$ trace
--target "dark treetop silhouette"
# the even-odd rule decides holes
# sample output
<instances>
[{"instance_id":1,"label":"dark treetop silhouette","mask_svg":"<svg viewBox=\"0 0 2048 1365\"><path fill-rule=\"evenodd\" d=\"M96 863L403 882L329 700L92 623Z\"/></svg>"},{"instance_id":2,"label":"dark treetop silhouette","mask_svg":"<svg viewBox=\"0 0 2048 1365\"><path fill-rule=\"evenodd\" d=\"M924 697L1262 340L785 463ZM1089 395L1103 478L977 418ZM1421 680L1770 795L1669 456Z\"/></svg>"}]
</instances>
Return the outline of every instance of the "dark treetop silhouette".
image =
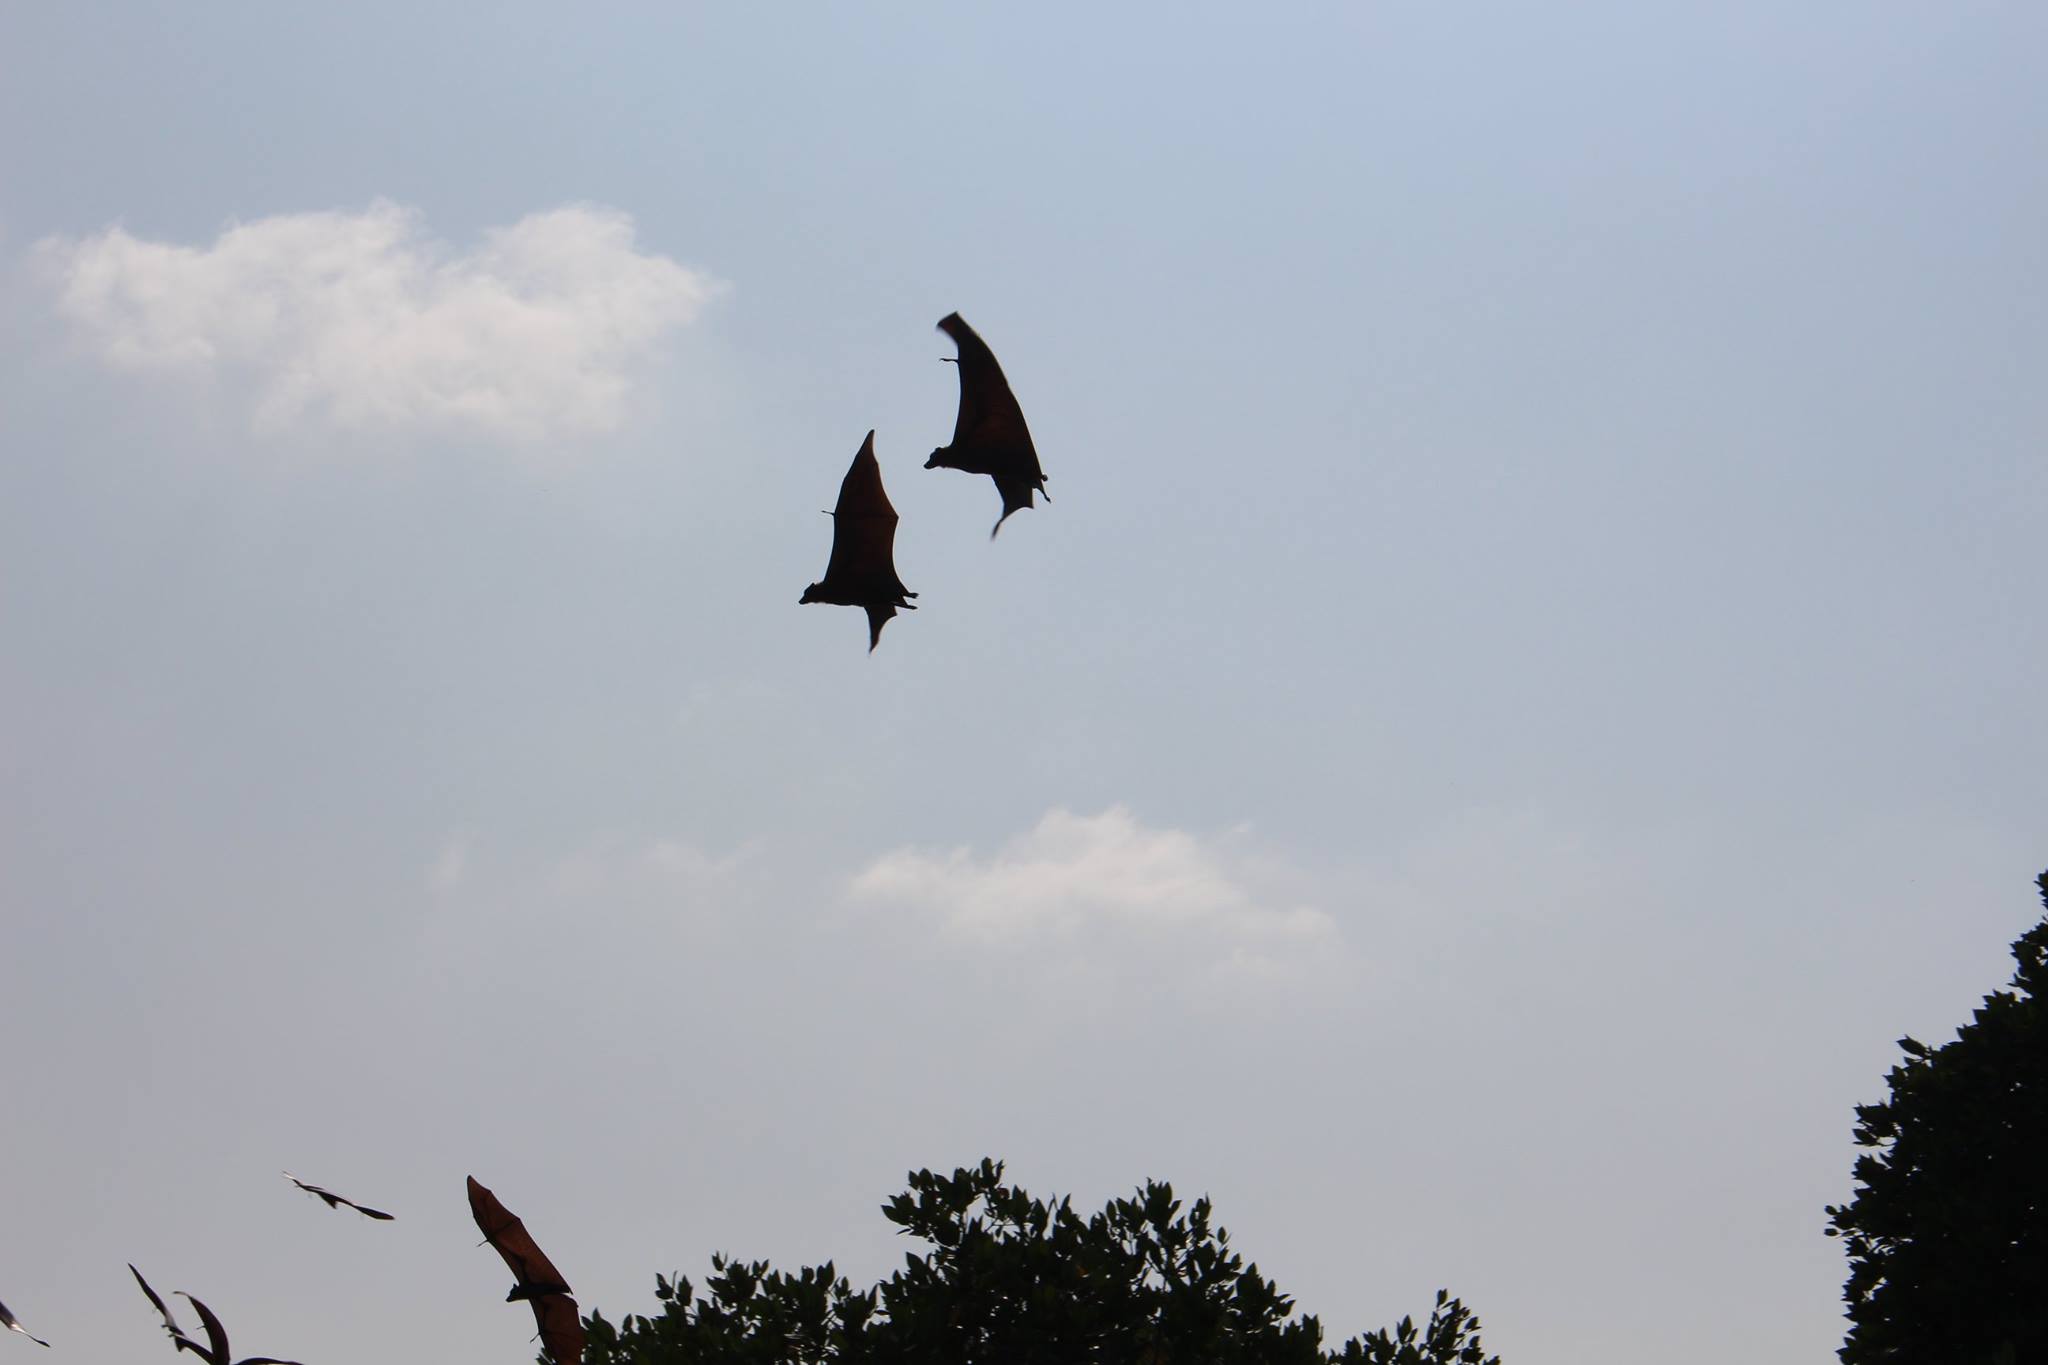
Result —
<instances>
[{"instance_id":1,"label":"dark treetop silhouette","mask_svg":"<svg viewBox=\"0 0 2048 1365\"><path fill-rule=\"evenodd\" d=\"M49 1346L48 1342L29 1333L19 1323L11 1312L7 1308L4 1303L0 1303L0 1327L16 1332L45 1347Z\"/></svg>"},{"instance_id":2,"label":"dark treetop silhouette","mask_svg":"<svg viewBox=\"0 0 2048 1365\"><path fill-rule=\"evenodd\" d=\"M886 1218L930 1248L871 1289L856 1292L830 1263L787 1273L717 1255L704 1297L684 1277L657 1277L658 1316L629 1316L616 1326L592 1312L586 1365L1499 1365L1482 1350L1479 1321L1456 1299L1440 1292L1425 1324L1406 1317L1396 1325L1326 1349L1317 1319L1294 1315L1293 1302L1232 1246L1205 1197L1185 1208L1166 1184L1154 1182L1090 1215L1076 1211L1069 1200L1040 1200L1003 1181L1001 1164L986 1161L944 1177L926 1169L909 1175L910 1190L882 1207Z\"/></svg>"},{"instance_id":3,"label":"dark treetop silhouette","mask_svg":"<svg viewBox=\"0 0 2048 1365\"><path fill-rule=\"evenodd\" d=\"M2010 946L2017 965L2009 990L1992 992L1952 1041L1935 1048L1908 1036L1898 1041L1905 1059L1888 1074L1889 1098L1856 1108L1855 1144L1867 1150L1853 1162L1858 1189L1846 1205L1829 1207L1828 1235L1844 1238L1851 1267L1844 1294L1851 1326L1838 1353L1845 1365L1963 1361L2010 1365L2048 1361L2048 915ZM2044 908L2048 910L2048 871L2036 880Z\"/></svg>"},{"instance_id":4,"label":"dark treetop silhouette","mask_svg":"<svg viewBox=\"0 0 2048 1365\"><path fill-rule=\"evenodd\" d=\"M231 1354L226 1332L219 1319L204 1303L188 1293L177 1291L186 1297L200 1317L209 1345L202 1347L181 1336L178 1342L180 1349L191 1349L210 1365L298 1365L300 1363L271 1357L253 1356L236 1361Z\"/></svg>"},{"instance_id":5,"label":"dark treetop silhouette","mask_svg":"<svg viewBox=\"0 0 2048 1365\"><path fill-rule=\"evenodd\" d=\"M367 1207L320 1187L303 1182L288 1172L283 1172L284 1176L298 1188L322 1199L331 1210L344 1205L371 1219L389 1221L394 1219L392 1214Z\"/></svg>"},{"instance_id":6,"label":"dark treetop silhouette","mask_svg":"<svg viewBox=\"0 0 2048 1365\"><path fill-rule=\"evenodd\" d=\"M201 1355L205 1354L204 1348L183 1333L165 1302L153 1289L131 1262L128 1267L141 1289L160 1316L165 1330L178 1350L189 1350Z\"/></svg>"},{"instance_id":7,"label":"dark treetop silhouette","mask_svg":"<svg viewBox=\"0 0 2048 1365\"><path fill-rule=\"evenodd\" d=\"M937 323L959 346L960 401L952 444L934 449L924 468L945 467L993 477L1004 507L990 534L993 540L1005 519L1017 510L1033 506L1033 492L1044 493L1045 479L1024 416L993 353L956 311Z\"/></svg>"},{"instance_id":8,"label":"dark treetop silhouette","mask_svg":"<svg viewBox=\"0 0 2048 1365\"><path fill-rule=\"evenodd\" d=\"M870 430L842 482L835 510L833 544L824 578L805 587L799 604L818 602L864 607L869 620L871 653L878 642L882 626L900 609L916 609L907 599L918 595L908 590L897 575L893 560L893 541L899 517L886 495L873 449L874 431Z\"/></svg>"},{"instance_id":9,"label":"dark treetop silhouette","mask_svg":"<svg viewBox=\"0 0 2048 1365\"><path fill-rule=\"evenodd\" d=\"M488 1243L499 1253L515 1276L515 1284L506 1301L527 1300L532 1309L543 1346L556 1365L581 1365L585 1333L569 1285L517 1218L472 1176L466 1182L473 1217Z\"/></svg>"}]
</instances>

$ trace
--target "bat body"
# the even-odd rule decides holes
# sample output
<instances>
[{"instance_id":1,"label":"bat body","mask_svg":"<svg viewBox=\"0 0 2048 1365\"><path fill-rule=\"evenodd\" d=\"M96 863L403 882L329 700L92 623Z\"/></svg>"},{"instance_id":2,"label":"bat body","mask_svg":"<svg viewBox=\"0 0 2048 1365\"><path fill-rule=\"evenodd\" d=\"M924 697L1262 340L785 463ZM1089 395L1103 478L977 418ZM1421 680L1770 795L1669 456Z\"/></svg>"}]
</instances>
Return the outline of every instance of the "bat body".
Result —
<instances>
[{"instance_id":1,"label":"bat body","mask_svg":"<svg viewBox=\"0 0 2048 1365\"><path fill-rule=\"evenodd\" d=\"M11 1312L4 1303L0 1303L0 1327L19 1333L47 1348L50 1344L42 1339L34 1336L21 1326Z\"/></svg>"},{"instance_id":2,"label":"bat body","mask_svg":"<svg viewBox=\"0 0 2048 1365\"><path fill-rule=\"evenodd\" d=\"M269 1357L248 1357L236 1362L232 1357L226 1332L218 1317L200 1300L182 1291L177 1292L186 1297L200 1317L208 1340L207 1347L200 1347L186 1340L180 1342L180 1347L192 1349L211 1365L300 1365L296 1362Z\"/></svg>"},{"instance_id":3,"label":"bat body","mask_svg":"<svg viewBox=\"0 0 2048 1365\"><path fill-rule=\"evenodd\" d=\"M991 532L992 540L1009 514L1034 505L1034 494L1043 494L1046 480L1020 407L993 353L956 311L937 323L959 346L960 402L952 444L934 449L925 468L943 467L992 476L1002 499L1003 511Z\"/></svg>"},{"instance_id":4,"label":"bat body","mask_svg":"<svg viewBox=\"0 0 2048 1365\"><path fill-rule=\"evenodd\" d=\"M160 1316L167 1333L178 1350L189 1350L204 1357L206 1350L182 1332L165 1302L154 1290L131 1263L128 1267L141 1289Z\"/></svg>"},{"instance_id":5,"label":"bat body","mask_svg":"<svg viewBox=\"0 0 2048 1365\"><path fill-rule=\"evenodd\" d=\"M320 1187L301 1181L287 1172L283 1172L285 1178L302 1190L316 1196L325 1202L331 1210L344 1205L371 1219L387 1221L393 1220L394 1215L367 1207Z\"/></svg>"},{"instance_id":6,"label":"bat body","mask_svg":"<svg viewBox=\"0 0 2048 1365\"><path fill-rule=\"evenodd\" d=\"M472 1176L466 1183L473 1217L488 1243L499 1253L516 1279L506 1301L526 1300L532 1308L542 1344L557 1365L580 1365L585 1337L577 1305L567 1282L515 1216Z\"/></svg>"},{"instance_id":7,"label":"bat body","mask_svg":"<svg viewBox=\"0 0 2048 1365\"><path fill-rule=\"evenodd\" d=\"M908 599L918 595L908 590L897 575L893 560L893 541L899 518L885 491L873 449L874 433L870 430L843 480L835 510L833 545L824 578L805 587L799 604L819 602L864 607L870 625L870 652L875 648L883 625L900 609L915 610Z\"/></svg>"}]
</instances>

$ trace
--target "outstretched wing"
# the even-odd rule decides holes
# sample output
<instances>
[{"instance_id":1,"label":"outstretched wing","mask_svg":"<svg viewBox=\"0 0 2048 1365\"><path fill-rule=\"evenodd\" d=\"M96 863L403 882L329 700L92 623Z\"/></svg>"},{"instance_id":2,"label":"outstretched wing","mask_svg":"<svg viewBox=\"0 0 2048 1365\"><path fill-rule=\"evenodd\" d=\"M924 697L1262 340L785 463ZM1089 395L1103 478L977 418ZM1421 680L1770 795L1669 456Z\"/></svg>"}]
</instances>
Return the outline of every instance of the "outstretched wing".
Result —
<instances>
[{"instance_id":1,"label":"outstretched wing","mask_svg":"<svg viewBox=\"0 0 2048 1365\"><path fill-rule=\"evenodd\" d=\"M0 1303L0 1327L19 1333L45 1347L49 1346L48 1342L35 1336L22 1327L4 1303Z\"/></svg>"},{"instance_id":2,"label":"outstretched wing","mask_svg":"<svg viewBox=\"0 0 2048 1365\"><path fill-rule=\"evenodd\" d=\"M216 1316L204 1303L187 1293L181 1292L199 1314L211 1344L210 1354L195 1345L193 1349L209 1360L211 1365L300 1365L299 1362L267 1357L249 1357L239 1361L232 1361L224 1328Z\"/></svg>"},{"instance_id":3,"label":"outstretched wing","mask_svg":"<svg viewBox=\"0 0 2048 1365\"><path fill-rule=\"evenodd\" d=\"M936 324L957 342L961 395L952 445L958 453L974 450L1031 452L1033 466L1037 462L1024 416L993 353L956 311Z\"/></svg>"},{"instance_id":4,"label":"outstretched wing","mask_svg":"<svg viewBox=\"0 0 2048 1365\"><path fill-rule=\"evenodd\" d=\"M570 1295L557 1293L536 1297L531 1302L542 1344L556 1365L580 1365L585 1342L585 1334L576 1301Z\"/></svg>"},{"instance_id":5,"label":"outstretched wing","mask_svg":"<svg viewBox=\"0 0 2048 1365\"><path fill-rule=\"evenodd\" d=\"M874 433L870 431L844 477L835 509L833 546L824 581L835 593L853 601L901 597L907 594L893 564L893 543L899 518L885 491L873 447Z\"/></svg>"},{"instance_id":6,"label":"outstretched wing","mask_svg":"<svg viewBox=\"0 0 2048 1365\"><path fill-rule=\"evenodd\" d=\"M142 1290L162 1319L164 1328L178 1350L189 1350L204 1357L205 1349L182 1333L164 1300L158 1295L131 1262L128 1267Z\"/></svg>"},{"instance_id":7,"label":"outstretched wing","mask_svg":"<svg viewBox=\"0 0 2048 1365\"><path fill-rule=\"evenodd\" d=\"M226 1332L219 1319L203 1302L183 1291L178 1291L182 1296L186 1297L200 1317L211 1348L193 1348L213 1365L233 1365Z\"/></svg>"},{"instance_id":8,"label":"outstretched wing","mask_svg":"<svg viewBox=\"0 0 2048 1365\"><path fill-rule=\"evenodd\" d=\"M325 1189L300 1180L288 1172L283 1172L284 1176L298 1188L322 1199L330 1209L344 1205L371 1219L390 1221L394 1219L394 1215L364 1206L354 1201Z\"/></svg>"},{"instance_id":9,"label":"outstretched wing","mask_svg":"<svg viewBox=\"0 0 2048 1365\"><path fill-rule=\"evenodd\" d=\"M537 1294L568 1294L570 1288L561 1274L539 1248L520 1220L509 1212L488 1188L484 1187L471 1176L467 1180L468 1195L474 1219L485 1238L505 1261L515 1277L515 1291L528 1291L521 1298Z\"/></svg>"}]
</instances>

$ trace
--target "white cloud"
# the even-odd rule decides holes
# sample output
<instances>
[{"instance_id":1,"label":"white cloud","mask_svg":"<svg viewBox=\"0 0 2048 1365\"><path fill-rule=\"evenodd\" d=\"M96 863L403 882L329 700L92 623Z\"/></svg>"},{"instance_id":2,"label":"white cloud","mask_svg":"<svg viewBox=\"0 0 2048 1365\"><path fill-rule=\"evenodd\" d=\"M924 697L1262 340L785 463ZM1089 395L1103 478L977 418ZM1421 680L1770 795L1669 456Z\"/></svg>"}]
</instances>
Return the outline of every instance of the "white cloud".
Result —
<instances>
[{"instance_id":1,"label":"white cloud","mask_svg":"<svg viewBox=\"0 0 2048 1365\"><path fill-rule=\"evenodd\" d=\"M250 387L253 425L266 432L311 422L353 432L430 425L525 441L610 430L621 423L634 369L670 330L692 321L723 285L708 275L636 248L631 217L601 206L568 205L487 230L479 246L458 254L430 235L416 212L381 199L362 212L289 213L234 225L204 248L143 240L117 227L80 240L46 238L36 249L56 288L56 309L109 366L123 370L216 379Z\"/></svg>"},{"instance_id":2,"label":"white cloud","mask_svg":"<svg viewBox=\"0 0 2048 1365\"><path fill-rule=\"evenodd\" d=\"M1100 942L1104 935L1136 940L1148 948L1171 944L1203 953L1220 964L1259 973L1277 969L1289 958L1334 946L1338 933L1330 915L1308 907L1275 908L1249 886L1250 861L1233 855L1234 838L1206 841L1181 830L1146 828L1122 805L1092 817L1055 809L997 853L984 859L963 848L934 853L905 847L882 856L852 878L849 891L858 899L908 905L935 913L950 931L978 942L1011 944L1048 938Z\"/></svg>"},{"instance_id":3,"label":"white cloud","mask_svg":"<svg viewBox=\"0 0 2048 1365\"><path fill-rule=\"evenodd\" d=\"M427 872L427 884L432 891L443 893L454 891L462 885L468 868L468 841L458 836L446 841Z\"/></svg>"}]
</instances>

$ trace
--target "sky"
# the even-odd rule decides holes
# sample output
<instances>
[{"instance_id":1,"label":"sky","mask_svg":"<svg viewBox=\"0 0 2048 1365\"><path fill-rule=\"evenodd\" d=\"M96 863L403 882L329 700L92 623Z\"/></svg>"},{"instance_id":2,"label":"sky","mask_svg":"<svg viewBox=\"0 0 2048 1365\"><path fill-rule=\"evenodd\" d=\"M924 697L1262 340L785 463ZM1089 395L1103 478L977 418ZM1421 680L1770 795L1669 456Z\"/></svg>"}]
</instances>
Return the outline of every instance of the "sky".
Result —
<instances>
[{"instance_id":1,"label":"sky","mask_svg":"<svg viewBox=\"0 0 2048 1365\"><path fill-rule=\"evenodd\" d=\"M492 1186L594 1308L648 1312L657 1272L703 1276L715 1251L878 1279L912 1250L878 1214L908 1170L1000 1159L1025 1188L1097 1205L1152 1177L1212 1198L1235 1243L1338 1340L1460 1294L1508 1365L1825 1360L1840 1342L1843 1260L1822 1209L1851 1195L1853 1106L1879 1099L1901 1035L1942 1041L2009 972L2047 861L2048 573L2048 10L1997 3L887 7L175 4L0 7L0 1038L0 1299L67 1356L109 1362L164 1358L125 1263L216 1308L244 1353L479 1364L532 1359L531 1320L469 1222L462 1177ZM950 436L958 383L937 319L958 309L997 353L1030 421L1052 498L987 537L1000 505L988 480L921 465ZM797 602L824 567L838 479L871 427L916 602L869 653L859 611ZM389 1225L328 1213L279 1169L397 1213Z\"/></svg>"}]
</instances>

